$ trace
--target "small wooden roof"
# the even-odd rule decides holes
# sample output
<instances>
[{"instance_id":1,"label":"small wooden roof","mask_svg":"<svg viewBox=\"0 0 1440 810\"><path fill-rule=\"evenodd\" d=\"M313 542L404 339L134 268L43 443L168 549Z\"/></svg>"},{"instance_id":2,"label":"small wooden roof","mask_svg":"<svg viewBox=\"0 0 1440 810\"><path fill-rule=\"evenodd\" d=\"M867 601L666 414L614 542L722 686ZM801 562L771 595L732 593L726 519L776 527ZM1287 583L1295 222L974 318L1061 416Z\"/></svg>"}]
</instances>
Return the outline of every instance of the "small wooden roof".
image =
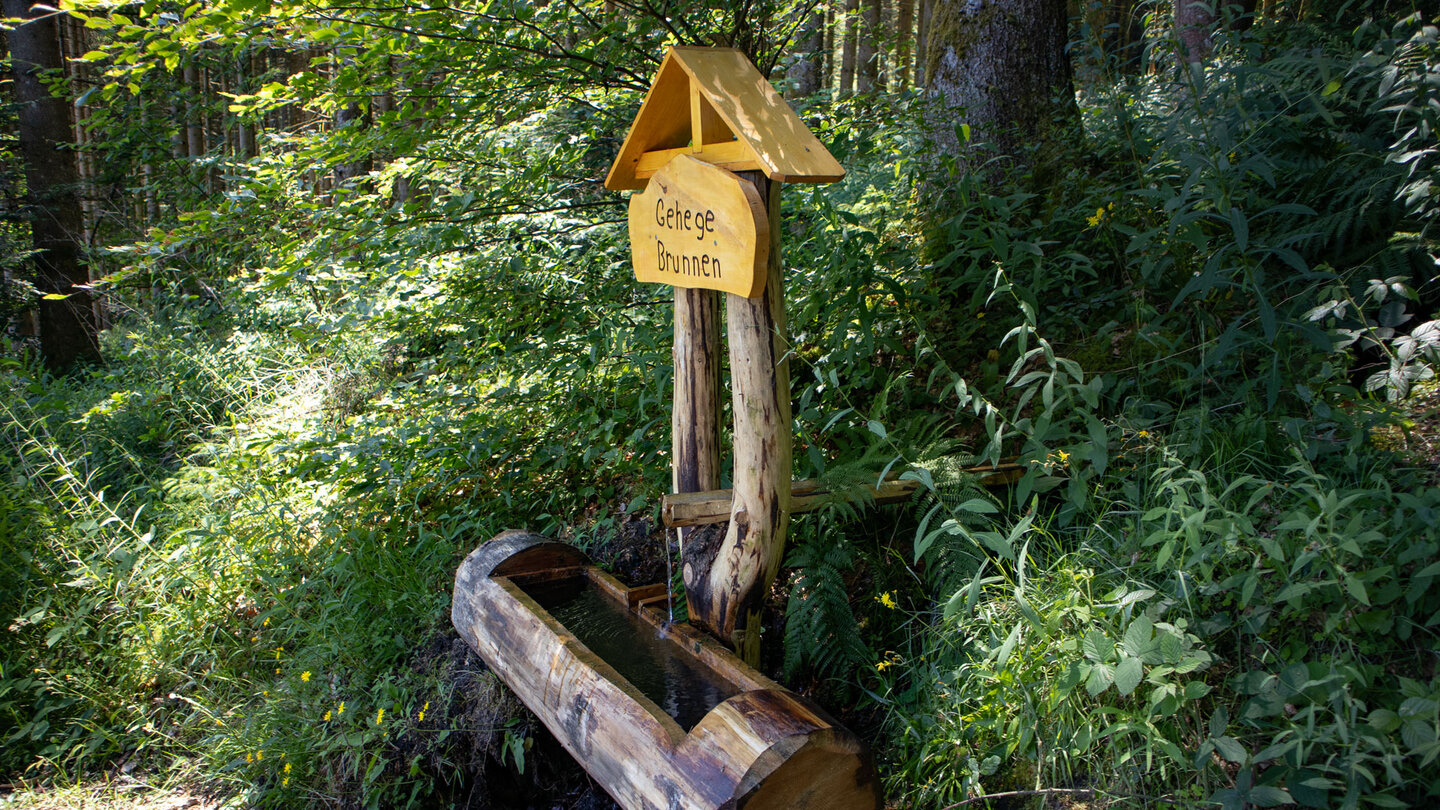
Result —
<instances>
[{"instance_id":1,"label":"small wooden roof","mask_svg":"<svg viewBox=\"0 0 1440 810\"><path fill-rule=\"evenodd\" d=\"M644 189L647 179L677 154L686 154L732 171L759 170L773 181L795 183L830 183L842 178L846 172L743 53L736 49L683 46L669 49L604 185L610 190Z\"/></svg>"}]
</instances>

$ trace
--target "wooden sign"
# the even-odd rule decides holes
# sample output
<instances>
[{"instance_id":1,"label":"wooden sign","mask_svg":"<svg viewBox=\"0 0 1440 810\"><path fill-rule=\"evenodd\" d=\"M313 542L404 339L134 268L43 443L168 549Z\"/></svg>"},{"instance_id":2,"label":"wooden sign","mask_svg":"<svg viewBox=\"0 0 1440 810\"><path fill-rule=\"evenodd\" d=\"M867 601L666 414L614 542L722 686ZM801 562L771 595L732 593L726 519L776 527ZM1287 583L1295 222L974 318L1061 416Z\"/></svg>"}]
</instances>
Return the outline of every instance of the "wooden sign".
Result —
<instances>
[{"instance_id":1,"label":"wooden sign","mask_svg":"<svg viewBox=\"0 0 1440 810\"><path fill-rule=\"evenodd\" d=\"M638 281L723 291L753 299L764 291L770 244L769 219L763 202L754 185L735 174L687 155L677 155L651 177L644 191L632 195L629 204L629 224L634 272Z\"/></svg>"}]
</instances>

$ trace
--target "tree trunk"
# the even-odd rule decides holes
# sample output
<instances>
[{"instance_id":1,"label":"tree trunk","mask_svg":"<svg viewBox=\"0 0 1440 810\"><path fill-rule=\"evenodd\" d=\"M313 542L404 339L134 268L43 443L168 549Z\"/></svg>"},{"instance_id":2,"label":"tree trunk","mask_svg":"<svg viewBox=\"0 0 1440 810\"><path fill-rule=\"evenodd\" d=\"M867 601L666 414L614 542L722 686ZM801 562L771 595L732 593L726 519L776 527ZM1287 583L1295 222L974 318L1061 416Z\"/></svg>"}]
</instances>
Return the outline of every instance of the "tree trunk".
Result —
<instances>
[{"instance_id":1,"label":"tree trunk","mask_svg":"<svg viewBox=\"0 0 1440 810\"><path fill-rule=\"evenodd\" d=\"M928 82L928 75L926 71L928 36L930 25L930 21L933 15L933 0L921 0L920 11L916 26L916 52L914 82L917 87L926 87Z\"/></svg>"},{"instance_id":2,"label":"tree trunk","mask_svg":"<svg viewBox=\"0 0 1440 810\"><path fill-rule=\"evenodd\" d=\"M822 28L824 22L823 15L816 14L814 7L801 7L796 13L803 16L798 21L798 30L795 47L799 55L786 72L789 83L789 95L793 98L803 98L815 94L820 86L820 72L823 44Z\"/></svg>"},{"instance_id":3,"label":"tree trunk","mask_svg":"<svg viewBox=\"0 0 1440 810\"><path fill-rule=\"evenodd\" d=\"M682 567L691 619L721 639L728 639L746 663L758 663L762 607L767 591L779 569L788 525L792 477L792 429L780 242L780 184L771 182L758 172L740 172L741 176L753 183L766 203L772 237L764 295L751 299L728 293L726 303L730 357L735 467L732 475L734 496L727 533L717 549L686 548Z\"/></svg>"},{"instance_id":4,"label":"tree trunk","mask_svg":"<svg viewBox=\"0 0 1440 810\"><path fill-rule=\"evenodd\" d=\"M898 0L897 16L896 59L893 72L893 80L897 89L902 92L909 87L912 69L912 48L914 32L914 0Z\"/></svg>"},{"instance_id":5,"label":"tree trunk","mask_svg":"<svg viewBox=\"0 0 1440 810\"><path fill-rule=\"evenodd\" d=\"M370 118L368 104L362 102L361 98L357 97L339 107L335 113L334 126L336 133L347 130L343 137L355 138L370 126ZM367 177L373 165L371 156L367 154L359 159L337 165L335 169L336 188L354 185L355 179ZM335 78L338 79L342 71L353 63L352 49L346 48L337 49L335 56Z\"/></svg>"},{"instance_id":6,"label":"tree trunk","mask_svg":"<svg viewBox=\"0 0 1440 810\"><path fill-rule=\"evenodd\" d=\"M856 93L869 93L875 90L879 74L879 54L881 50L878 46L881 32L882 0L865 0L858 28L856 56L857 60Z\"/></svg>"},{"instance_id":7,"label":"tree trunk","mask_svg":"<svg viewBox=\"0 0 1440 810\"><path fill-rule=\"evenodd\" d=\"M77 190L78 177L74 154L66 146L72 133L69 102L51 94L41 79L44 75L63 71L57 15L43 7L32 8L30 0L3 0L3 16L28 20L7 32L18 113L18 140L25 167L36 273L36 287L44 294L68 297L40 301L40 332L43 358L52 370L65 370L77 362L99 360L95 321L88 291L75 287L89 282L81 251L83 217Z\"/></svg>"},{"instance_id":8,"label":"tree trunk","mask_svg":"<svg viewBox=\"0 0 1440 810\"><path fill-rule=\"evenodd\" d=\"M855 88L856 56L858 24L857 16L858 0L845 0L844 12L841 18L844 24L841 64L838 95L844 96L852 94Z\"/></svg>"},{"instance_id":9,"label":"tree trunk","mask_svg":"<svg viewBox=\"0 0 1440 810\"><path fill-rule=\"evenodd\" d=\"M1175 26L1182 50L1181 57L1186 64L1192 65L1201 63L1207 59L1212 47L1212 35L1216 19L1214 9L1218 4L1217 0L1175 0L1174 7Z\"/></svg>"},{"instance_id":10,"label":"tree trunk","mask_svg":"<svg viewBox=\"0 0 1440 810\"><path fill-rule=\"evenodd\" d=\"M1034 165L1035 150L1074 132L1078 119L1070 64L1066 53L1067 23L1065 0L934 0L934 10L928 33L927 53L928 95L938 103L932 105L927 122L939 154L952 156L961 172L997 153L1011 158L1006 170ZM974 154L977 143L989 144L990 155ZM969 125L968 141L960 130L960 124Z\"/></svg>"},{"instance_id":11,"label":"tree trunk","mask_svg":"<svg viewBox=\"0 0 1440 810\"><path fill-rule=\"evenodd\" d=\"M833 94L836 79L835 75L834 52L836 45L835 38L837 31L838 23L836 18L834 0L826 0L824 7L824 15L822 45L821 78L822 86Z\"/></svg>"}]
</instances>

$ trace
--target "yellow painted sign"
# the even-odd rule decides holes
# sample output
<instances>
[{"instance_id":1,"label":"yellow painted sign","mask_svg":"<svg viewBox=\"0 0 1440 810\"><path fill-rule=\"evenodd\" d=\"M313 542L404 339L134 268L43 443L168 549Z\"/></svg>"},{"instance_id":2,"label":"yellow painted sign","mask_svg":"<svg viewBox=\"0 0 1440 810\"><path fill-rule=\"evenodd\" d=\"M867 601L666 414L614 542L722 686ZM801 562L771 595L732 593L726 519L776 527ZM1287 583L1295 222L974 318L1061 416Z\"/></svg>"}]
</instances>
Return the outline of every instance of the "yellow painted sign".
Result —
<instances>
[{"instance_id":1,"label":"yellow painted sign","mask_svg":"<svg viewBox=\"0 0 1440 810\"><path fill-rule=\"evenodd\" d=\"M735 174L684 154L671 160L651 177L644 191L632 195L629 205L629 223L634 271L639 281L724 291L747 297L757 297L764 291L770 239L768 219L756 186Z\"/></svg>"}]
</instances>

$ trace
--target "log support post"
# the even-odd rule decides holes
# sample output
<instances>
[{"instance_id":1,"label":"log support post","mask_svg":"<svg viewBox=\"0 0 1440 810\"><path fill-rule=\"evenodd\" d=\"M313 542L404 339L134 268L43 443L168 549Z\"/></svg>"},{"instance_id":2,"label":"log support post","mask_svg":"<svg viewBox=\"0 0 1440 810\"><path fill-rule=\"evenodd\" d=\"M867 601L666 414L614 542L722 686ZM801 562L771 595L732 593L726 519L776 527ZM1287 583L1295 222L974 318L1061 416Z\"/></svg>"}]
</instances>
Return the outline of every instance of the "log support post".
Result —
<instances>
[{"instance_id":1,"label":"log support post","mask_svg":"<svg viewBox=\"0 0 1440 810\"><path fill-rule=\"evenodd\" d=\"M672 419L672 483L674 493L689 493L718 489L720 480L720 438L719 415L720 365L719 294L712 290L675 287L674 311L674 389Z\"/></svg>"},{"instance_id":2,"label":"log support post","mask_svg":"<svg viewBox=\"0 0 1440 810\"><path fill-rule=\"evenodd\" d=\"M690 619L721 639L727 639L745 662L758 664L762 606L781 563L790 514L792 439L791 411L779 228L781 183L769 181L761 172L740 172L740 176L754 184L766 206L771 236L765 293L754 299L727 293L726 305L734 426L733 501L724 539L685 554L683 571Z\"/></svg>"}]
</instances>

